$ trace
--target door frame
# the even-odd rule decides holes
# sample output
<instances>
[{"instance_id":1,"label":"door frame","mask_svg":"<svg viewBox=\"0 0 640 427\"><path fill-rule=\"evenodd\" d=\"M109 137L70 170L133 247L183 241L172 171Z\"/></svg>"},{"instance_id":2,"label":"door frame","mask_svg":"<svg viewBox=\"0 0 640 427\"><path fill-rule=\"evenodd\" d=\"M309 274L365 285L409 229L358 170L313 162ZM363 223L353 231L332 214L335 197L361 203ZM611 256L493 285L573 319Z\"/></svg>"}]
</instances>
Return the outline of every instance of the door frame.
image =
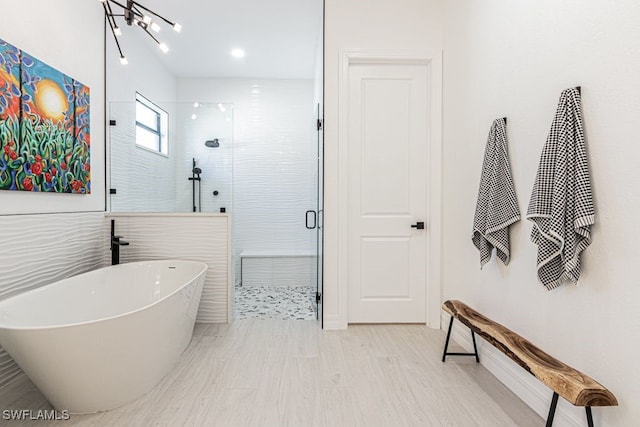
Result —
<instances>
[{"instance_id":1,"label":"door frame","mask_svg":"<svg viewBox=\"0 0 640 427\"><path fill-rule=\"evenodd\" d=\"M438 49L414 50L340 49L340 59L338 145L338 275L338 318L333 326L346 328L348 323L348 268L348 236L346 228L348 227L348 145L349 71L352 64L382 65L387 64L406 65L415 64L426 65L429 73L429 80L428 84L430 96L429 104L430 121L429 138L427 150L428 158L427 212L426 225L428 234L426 256L427 267L426 282L426 325L431 328L440 329L440 306L442 298L441 271L441 216L442 194L442 51Z\"/></svg>"}]
</instances>

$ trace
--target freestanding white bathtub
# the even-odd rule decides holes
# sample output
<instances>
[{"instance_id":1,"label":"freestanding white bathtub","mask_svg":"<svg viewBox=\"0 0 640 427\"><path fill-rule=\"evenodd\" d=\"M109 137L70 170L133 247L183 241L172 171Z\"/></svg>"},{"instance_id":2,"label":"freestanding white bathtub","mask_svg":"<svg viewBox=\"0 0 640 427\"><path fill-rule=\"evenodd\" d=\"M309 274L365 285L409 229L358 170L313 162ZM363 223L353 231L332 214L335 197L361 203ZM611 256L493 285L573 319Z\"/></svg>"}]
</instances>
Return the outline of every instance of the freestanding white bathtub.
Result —
<instances>
[{"instance_id":1,"label":"freestanding white bathtub","mask_svg":"<svg viewBox=\"0 0 640 427\"><path fill-rule=\"evenodd\" d=\"M132 401L149 391L169 372L189 343L191 339L207 267L203 262L168 260L131 263L108 267L86 273L0 301L0 344L11 356L58 411L67 410L71 413L90 413L112 409Z\"/></svg>"}]
</instances>

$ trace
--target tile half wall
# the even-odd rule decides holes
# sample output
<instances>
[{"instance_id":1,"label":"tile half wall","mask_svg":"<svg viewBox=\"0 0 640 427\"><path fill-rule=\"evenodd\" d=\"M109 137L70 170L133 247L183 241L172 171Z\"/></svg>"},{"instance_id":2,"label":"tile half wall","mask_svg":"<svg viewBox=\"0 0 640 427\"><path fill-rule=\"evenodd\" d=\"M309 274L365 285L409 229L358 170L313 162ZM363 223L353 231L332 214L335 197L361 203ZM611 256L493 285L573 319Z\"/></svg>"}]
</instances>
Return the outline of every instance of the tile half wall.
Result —
<instances>
[{"instance_id":1,"label":"tile half wall","mask_svg":"<svg viewBox=\"0 0 640 427\"><path fill-rule=\"evenodd\" d=\"M116 234L131 244L121 248L120 259L121 263L157 259L180 259L204 262L209 265L204 285L196 322L213 323L225 323L230 321L231 272L230 268L230 214L169 214L123 213L121 214L108 214L106 219L109 227L111 218L115 220Z\"/></svg>"}]
</instances>

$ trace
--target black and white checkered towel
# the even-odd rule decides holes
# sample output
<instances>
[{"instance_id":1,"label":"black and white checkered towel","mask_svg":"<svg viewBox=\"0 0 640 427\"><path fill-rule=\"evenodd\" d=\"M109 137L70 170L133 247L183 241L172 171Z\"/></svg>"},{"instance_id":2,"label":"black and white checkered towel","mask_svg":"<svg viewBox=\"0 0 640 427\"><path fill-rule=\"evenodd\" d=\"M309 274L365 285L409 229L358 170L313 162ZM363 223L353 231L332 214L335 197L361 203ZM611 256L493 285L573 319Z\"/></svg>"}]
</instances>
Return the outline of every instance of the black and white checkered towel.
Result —
<instances>
[{"instance_id":1,"label":"black and white checkered towel","mask_svg":"<svg viewBox=\"0 0 640 427\"><path fill-rule=\"evenodd\" d=\"M567 281L576 285L580 275L580 254L591 242L590 228L595 222L594 205L590 181L582 119L580 91L576 88L569 88L561 93L558 108L543 150L526 217L534 223L531 239L538 246L537 265L538 279L549 291Z\"/></svg>"},{"instance_id":2,"label":"black and white checkered towel","mask_svg":"<svg viewBox=\"0 0 640 427\"><path fill-rule=\"evenodd\" d=\"M472 241L479 250L481 267L489 261L494 247L497 255L506 266L509 262L510 251L509 226L521 219L509 162L505 119L497 119L492 123L487 142L475 214Z\"/></svg>"}]
</instances>

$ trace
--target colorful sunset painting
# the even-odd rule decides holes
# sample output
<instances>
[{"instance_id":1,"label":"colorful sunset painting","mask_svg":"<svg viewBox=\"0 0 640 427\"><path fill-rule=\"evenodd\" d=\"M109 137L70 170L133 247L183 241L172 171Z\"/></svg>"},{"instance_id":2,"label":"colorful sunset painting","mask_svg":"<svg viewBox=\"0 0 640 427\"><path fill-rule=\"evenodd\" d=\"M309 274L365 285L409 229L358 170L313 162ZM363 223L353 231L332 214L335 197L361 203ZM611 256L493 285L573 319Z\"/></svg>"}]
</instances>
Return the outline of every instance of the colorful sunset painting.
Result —
<instances>
[{"instance_id":1,"label":"colorful sunset painting","mask_svg":"<svg viewBox=\"0 0 640 427\"><path fill-rule=\"evenodd\" d=\"M90 194L90 92L88 87L62 73L6 42L0 39L0 190L11 190L86 194Z\"/></svg>"}]
</instances>

